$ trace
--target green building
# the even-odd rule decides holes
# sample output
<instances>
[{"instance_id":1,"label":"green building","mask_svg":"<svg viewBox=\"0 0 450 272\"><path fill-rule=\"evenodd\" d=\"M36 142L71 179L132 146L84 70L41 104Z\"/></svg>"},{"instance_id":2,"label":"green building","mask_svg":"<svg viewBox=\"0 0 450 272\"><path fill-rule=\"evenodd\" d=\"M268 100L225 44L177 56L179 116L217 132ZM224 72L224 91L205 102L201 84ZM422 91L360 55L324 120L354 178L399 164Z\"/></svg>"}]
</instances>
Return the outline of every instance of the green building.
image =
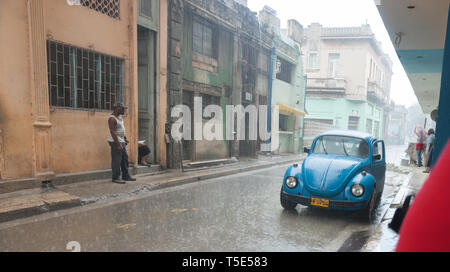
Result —
<instances>
[{"instance_id":1,"label":"green building","mask_svg":"<svg viewBox=\"0 0 450 272\"><path fill-rule=\"evenodd\" d=\"M280 30L280 23L275 11L266 6L259 14L260 20L267 32L273 32L274 47L271 54L272 73L271 84L271 88L269 96L271 106L278 106L279 111L271 114L271 142L270 151L275 154L284 153L297 153L302 152L303 142L303 123L305 100L305 90L306 84L302 58L301 45L300 45L303 32L303 28L296 20L288 20L288 28L285 30Z\"/></svg>"}]
</instances>

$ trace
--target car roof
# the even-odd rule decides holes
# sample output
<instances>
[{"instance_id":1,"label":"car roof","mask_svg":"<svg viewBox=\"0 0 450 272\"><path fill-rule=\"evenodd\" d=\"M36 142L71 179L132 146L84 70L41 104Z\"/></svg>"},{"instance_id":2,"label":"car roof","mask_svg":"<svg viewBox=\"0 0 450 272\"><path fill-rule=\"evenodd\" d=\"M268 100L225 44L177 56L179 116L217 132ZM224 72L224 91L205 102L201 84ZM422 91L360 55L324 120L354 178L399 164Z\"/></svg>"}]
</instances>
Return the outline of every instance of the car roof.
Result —
<instances>
[{"instance_id":1,"label":"car roof","mask_svg":"<svg viewBox=\"0 0 450 272\"><path fill-rule=\"evenodd\" d=\"M371 135L367 133L357 131L349 130L331 130L320 134L316 137L323 136L345 136L354 137L358 138L365 139L370 142L370 141L374 139L375 138Z\"/></svg>"}]
</instances>

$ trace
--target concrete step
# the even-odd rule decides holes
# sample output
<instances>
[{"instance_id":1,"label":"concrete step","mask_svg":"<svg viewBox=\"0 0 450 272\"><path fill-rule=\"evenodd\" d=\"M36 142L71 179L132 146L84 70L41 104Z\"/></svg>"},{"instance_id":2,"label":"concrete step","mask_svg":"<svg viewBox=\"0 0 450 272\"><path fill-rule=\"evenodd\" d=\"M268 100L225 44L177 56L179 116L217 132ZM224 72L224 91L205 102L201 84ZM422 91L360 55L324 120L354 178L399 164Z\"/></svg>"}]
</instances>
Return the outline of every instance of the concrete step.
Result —
<instances>
[{"instance_id":1,"label":"concrete step","mask_svg":"<svg viewBox=\"0 0 450 272\"><path fill-rule=\"evenodd\" d=\"M229 164L239 161L235 158L226 158L228 159L209 160L206 161L202 161L190 162L183 165L187 168L193 168L208 167L223 164Z\"/></svg>"},{"instance_id":2,"label":"concrete step","mask_svg":"<svg viewBox=\"0 0 450 272\"><path fill-rule=\"evenodd\" d=\"M133 175L137 175L153 173L160 172L162 169L160 165L155 165L147 166L137 165L139 166L134 166L134 167L129 169L130 173Z\"/></svg>"}]
</instances>

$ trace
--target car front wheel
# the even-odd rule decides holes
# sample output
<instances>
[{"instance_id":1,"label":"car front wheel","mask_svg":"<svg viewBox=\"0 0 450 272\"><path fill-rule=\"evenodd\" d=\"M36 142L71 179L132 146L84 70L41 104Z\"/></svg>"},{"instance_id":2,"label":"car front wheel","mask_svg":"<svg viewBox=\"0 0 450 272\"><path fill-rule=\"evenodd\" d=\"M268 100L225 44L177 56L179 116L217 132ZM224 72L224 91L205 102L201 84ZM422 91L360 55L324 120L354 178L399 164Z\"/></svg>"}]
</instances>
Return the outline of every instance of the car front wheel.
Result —
<instances>
[{"instance_id":1,"label":"car front wheel","mask_svg":"<svg viewBox=\"0 0 450 272\"><path fill-rule=\"evenodd\" d=\"M283 189L281 189L280 194L280 199L281 205L284 209L289 210L294 210L297 205L298 204L289 200L285 197L284 197L283 193Z\"/></svg>"},{"instance_id":2,"label":"car front wheel","mask_svg":"<svg viewBox=\"0 0 450 272\"><path fill-rule=\"evenodd\" d=\"M371 197L366 207L363 211L362 216L364 220L368 221L372 221L375 216L375 213L377 201L377 197L376 190L377 189L373 188Z\"/></svg>"}]
</instances>

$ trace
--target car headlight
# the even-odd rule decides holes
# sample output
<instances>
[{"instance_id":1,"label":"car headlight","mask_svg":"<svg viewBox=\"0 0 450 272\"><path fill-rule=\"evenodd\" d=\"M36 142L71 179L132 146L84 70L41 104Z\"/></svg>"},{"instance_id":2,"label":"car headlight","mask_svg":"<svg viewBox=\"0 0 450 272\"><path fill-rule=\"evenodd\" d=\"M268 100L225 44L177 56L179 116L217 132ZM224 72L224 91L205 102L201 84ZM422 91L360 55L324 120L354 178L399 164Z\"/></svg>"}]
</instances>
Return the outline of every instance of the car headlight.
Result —
<instances>
[{"instance_id":1,"label":"car headlight","mask_svg":"<svg viewBox=\"0 0 450 272\"><path fill-rule=\"evenodd\" d=\"M351 188L351 192L355 197L359 197L363 195L364 193L364 186L360 184L353 184Z\"/></svg>"},{"instance_id":2,"label":"car headlight","mask_svg":"<svg viewBox=\"0 0 450 272\"><path fill-rule=\"evenodd\" d=\"M295 177L289 176L286 180L286 184L288 188L292 189L296 187L298 183L297 178Z\"/></svg>"}]
</instances>

